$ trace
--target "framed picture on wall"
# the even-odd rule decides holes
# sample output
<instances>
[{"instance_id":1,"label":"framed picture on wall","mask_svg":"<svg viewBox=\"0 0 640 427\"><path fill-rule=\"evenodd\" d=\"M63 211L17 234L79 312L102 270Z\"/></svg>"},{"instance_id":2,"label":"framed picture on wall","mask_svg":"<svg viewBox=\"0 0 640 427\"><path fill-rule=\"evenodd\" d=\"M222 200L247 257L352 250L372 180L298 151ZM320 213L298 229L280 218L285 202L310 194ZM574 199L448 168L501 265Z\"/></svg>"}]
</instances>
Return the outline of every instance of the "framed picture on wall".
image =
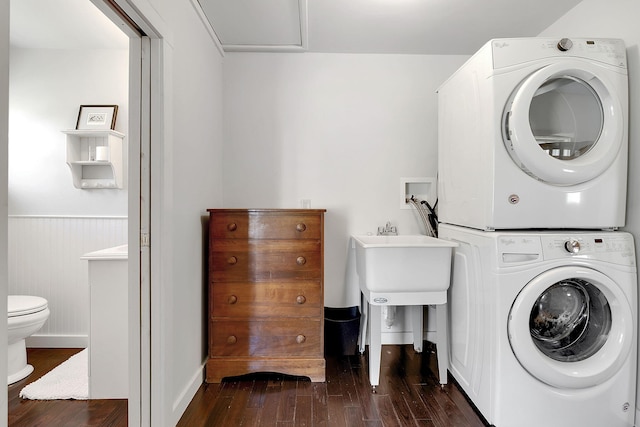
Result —
<instances>
[{"instance_id":1,"label":"framed picture on wall","mask_svg":"<svg viewBox=\"0 0 640 427\"><path fill-rule=\"evenodd\" d=\"M76 126L76 130L114 130L117 116L118 106L116 105L81 105L79 112Z\"/></svg>"}]
</instances>

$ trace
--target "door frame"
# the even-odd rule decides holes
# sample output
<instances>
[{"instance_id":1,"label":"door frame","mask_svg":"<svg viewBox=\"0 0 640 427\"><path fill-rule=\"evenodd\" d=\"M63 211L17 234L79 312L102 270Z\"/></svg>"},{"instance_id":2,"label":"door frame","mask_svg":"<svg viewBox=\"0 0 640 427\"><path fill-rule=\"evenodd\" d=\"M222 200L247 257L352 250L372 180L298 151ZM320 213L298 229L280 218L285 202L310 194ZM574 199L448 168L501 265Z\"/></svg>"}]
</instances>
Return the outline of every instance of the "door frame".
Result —
<instances>
[{"instance_id":1,"label":"door frame","mask_svg":"<svg viewBox=\"0 0 640 427\"><path fill-rule=\"evenodd\" d=\"M9 46L10 40L9 1L0 3L0 148L0 160L1 164L0 185L0 231L0 311L7 312L8 274L8 158L9 77ZM0 315L0 375L4 380L6 385L8 368L7 341L7 318ZM4 392L0 398L0 426L2 421L8 419L8 394ZM2 60L6 59L6 63Z\"/></svg>"},{"instance_id":2,"label":"door frame","mask_svg":"<svg viewBox=\"0 0 640 427\"><path fill-rule=\"evenodd\" d=\"M152 342L160 342L159 338L152 340L152 334L158 335L162 332L152 330L152 259L158 259L160 246L151 247L152 215L154 211L154 230L159 234L161 190L161 180L153 180L160 185L151 188L152 169L156 177L161 173L160 155L162 151L164 128L164 90L163 79L164 71L163 54L166 43L170 42L170 33L164 26L164 22L147 0L89 0L129 36L129 156L128 240L129 254L129 378L128 425L141 426L162 425L162 407L160 397L164 392L164 381L157 363L152 363L152 356L158 358L159 345L153 352ZM151 388L152 377L157 378L153 392Z\"/></svg>"},{"instance_id":3,"label":"door frame","mask_svg":"<svg viewBox=\"0 0 640 427\"><path fill-rule=\"evenodd\" d=\"M163 181L157 179L163 175L162 158L165 130L170 124L165 121L165 99L170 99L170 86L164 87L164 76L171 72L169 61L164 61L165 53L171 51L172 33L148 0L89 0L130 37L129 159L140 159L141 162L129 161L128 239L129 247L129 283L139 283L139 286L130 286L129 301L129 357L130 391L128 409L128 425L136 426L164 425L162 399L165 393L166 381L160 369L162 330L151 328L152 286L161 286L159 281L152 283L153 270L157 273L160 262L151 263L151 259L159 260L162 238L157 238L153 249L148 243L151 230L159 236L162 219ZM4 172L0 174L0 213L0 310L6 310L8 249L7 245L8 151L9 19L9 2L0 2L0 58L7 60L0 62L0 100L6 100L0 103L0 163ZM6 351L7 319L0 320L0 350L0 376L7 379L7 355ZM0 400L0 420L8 420L8 399L5 393ZM151 189L152 164L156 185ZM148 234L141 245L141 235ZM151 377L155 388L151 390ZM151 226L153 213L153 231Z\"/></svg>"}]
</instances>

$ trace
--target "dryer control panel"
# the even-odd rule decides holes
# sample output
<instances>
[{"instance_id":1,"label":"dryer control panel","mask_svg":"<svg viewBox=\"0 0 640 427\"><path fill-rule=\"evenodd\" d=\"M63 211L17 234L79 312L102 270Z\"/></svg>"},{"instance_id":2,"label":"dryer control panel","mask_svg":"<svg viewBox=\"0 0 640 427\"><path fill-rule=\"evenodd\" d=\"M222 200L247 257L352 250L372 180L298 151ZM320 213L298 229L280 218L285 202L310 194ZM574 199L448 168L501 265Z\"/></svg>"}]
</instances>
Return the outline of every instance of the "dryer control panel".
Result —
<instances>
[{"instance_id":1,"label":"dryer control panel","mask_svg":"<svg viewBox=\"0 0 640 427\"><path fill-rule=\"evenodd\" d=\"M493 69L499 69L529 63L536 60L543 60L551 58L575 58L598 62L625 69L627 68L626 49L623 41L619 39L597 39L573 38L569 39L549 38L517 38L515 39L495 39L490 41L493 55Z\"/></svg>"}]
</instances>

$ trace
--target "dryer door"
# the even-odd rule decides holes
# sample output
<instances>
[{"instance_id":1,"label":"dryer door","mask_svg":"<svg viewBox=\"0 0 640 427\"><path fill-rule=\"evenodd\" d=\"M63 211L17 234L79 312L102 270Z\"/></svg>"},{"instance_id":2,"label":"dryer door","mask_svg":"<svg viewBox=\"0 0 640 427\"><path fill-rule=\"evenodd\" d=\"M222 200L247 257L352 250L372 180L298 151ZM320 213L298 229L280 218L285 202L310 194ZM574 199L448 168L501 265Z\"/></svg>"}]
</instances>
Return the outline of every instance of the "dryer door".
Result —
<instances>
[{"instance_id":1,"label":"dryer door","mask_svg":"<svg viewBox=\"0 0 640 427\"><path fill-rule=\"evenodd\" d=\"M598 176L608 168L616 157L623 143L624 131L623 109L613 86L603 75L603 69L587 62L566 60L541 68L527 77L512 94L503 114L503 137L507 150L518 166L534 178L553 185L573 185L588 181Z\"/></svg>"},{"instance_id":2,"label":"dryer door","mask_svg":"<svg viewBox=\"0 0 640 427\"><path fill-rule=\"evenodd\" d=\"M518 361L531 375L547 384L560 388L585 388L601 384L618 371L630 353L634 330L631 306L621 288L607 276L593 269L578 267L560 267L548 271L536 277L522 289L512 306L508 321L508 333L511 347Z\"/></svg>"}]
</instances>

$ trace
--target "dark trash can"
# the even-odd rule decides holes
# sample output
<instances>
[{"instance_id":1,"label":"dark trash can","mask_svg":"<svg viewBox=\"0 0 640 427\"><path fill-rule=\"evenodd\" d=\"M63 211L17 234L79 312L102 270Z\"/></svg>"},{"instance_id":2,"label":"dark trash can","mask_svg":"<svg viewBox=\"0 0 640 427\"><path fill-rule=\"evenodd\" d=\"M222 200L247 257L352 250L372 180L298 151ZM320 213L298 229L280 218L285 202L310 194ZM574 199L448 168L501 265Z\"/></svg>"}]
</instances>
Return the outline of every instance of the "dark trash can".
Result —
<instances>
[{"instance_id":1,"label":"dark trash can","mask_svg":"<svg viewBox=\"0 0 640 427\"><path fill-rule=\"evenodd\" d=\"M324 307L325 333L325 354L328 355L340 356L355 355L357 351L357 347L360 328L360 316L359 307L333 308Z\"/></svg>"}]
</instances>

